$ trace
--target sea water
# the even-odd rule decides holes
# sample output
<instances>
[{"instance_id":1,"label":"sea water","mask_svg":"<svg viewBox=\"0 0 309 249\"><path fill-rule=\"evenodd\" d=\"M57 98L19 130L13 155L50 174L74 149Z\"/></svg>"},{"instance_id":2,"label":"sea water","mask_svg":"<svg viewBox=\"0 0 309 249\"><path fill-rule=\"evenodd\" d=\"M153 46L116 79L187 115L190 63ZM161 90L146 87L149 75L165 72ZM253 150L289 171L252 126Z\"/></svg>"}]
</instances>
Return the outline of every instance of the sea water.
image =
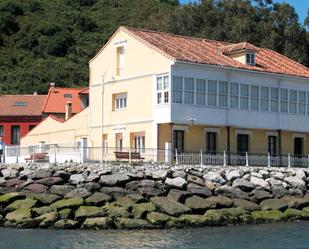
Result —
<instances>
[{"instance_id":1,"label":"sea water","mask_svg":"<svg viewBox=\"0 0 309 249\"><path fill-rule=\"evenodd\" d=\"M107 249L120 248L136 249L143 248L153 248L180 249L184 248L205 249L309 249L309 222L295 222L291 223L280 223L257 225L247 225L223 227L213 227L171 230L101 230L97 231L89 230L21 230L0 228L0 249L96 249L109 248Z\"/></svg>"}]
</instances>

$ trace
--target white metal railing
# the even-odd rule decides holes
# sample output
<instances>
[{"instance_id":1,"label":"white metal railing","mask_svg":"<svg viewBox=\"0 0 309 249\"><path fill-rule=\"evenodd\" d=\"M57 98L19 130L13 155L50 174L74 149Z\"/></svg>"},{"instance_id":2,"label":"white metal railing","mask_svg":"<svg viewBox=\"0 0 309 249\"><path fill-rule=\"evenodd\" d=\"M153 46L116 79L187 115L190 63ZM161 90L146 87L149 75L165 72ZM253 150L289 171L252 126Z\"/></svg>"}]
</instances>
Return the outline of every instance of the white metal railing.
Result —
<instances>
[{"instance_id":1,"label":"white metal railing","mask_svg":"<svg viewBox=\"0 0 309 249\"><path fill-rule=\"evenodd\" d=\"M221 165L225 166L234 165L245 166L300 167L309 167L309 155L278 155L262 154L244 153L240 154L230 153L209 153L201 151L197 152L185 152L179 153L177 150L173 151L171 149L159 150L151 148L127 148L105 147L89 147L75 146L71 144L42 144L40 145L24 147L14 146L6 146L4 156L5 163L45 162L54 163L77 162L77 163L88 162L123 162L134 163L138 162L159 163L182 165Z\"/></svg>"}]
</instances>

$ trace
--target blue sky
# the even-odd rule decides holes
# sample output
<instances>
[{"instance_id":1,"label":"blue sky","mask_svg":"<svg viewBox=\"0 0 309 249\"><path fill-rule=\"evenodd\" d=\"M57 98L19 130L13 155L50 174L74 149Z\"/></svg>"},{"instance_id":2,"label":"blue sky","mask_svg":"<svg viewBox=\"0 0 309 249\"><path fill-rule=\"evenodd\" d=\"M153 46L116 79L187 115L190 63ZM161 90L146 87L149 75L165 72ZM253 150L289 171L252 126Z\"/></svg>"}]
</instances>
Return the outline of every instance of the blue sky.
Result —
<instances>
[{"instance_id":1,"label":"blue sky","mask_svg":"<svg viewBox=\"0 0 309 249\"><path fill-rule=\"evenodd\" d=\"M290 5L294 7L299 17L299 22L303 24L305 17L306 19L308 9L309 7L309 0L273 0L273 2L281 2L279 3L286 2L290 4ZM198 0L180 0L181 3L185 3L197 1Z\"/></svg>"}]
</instances>

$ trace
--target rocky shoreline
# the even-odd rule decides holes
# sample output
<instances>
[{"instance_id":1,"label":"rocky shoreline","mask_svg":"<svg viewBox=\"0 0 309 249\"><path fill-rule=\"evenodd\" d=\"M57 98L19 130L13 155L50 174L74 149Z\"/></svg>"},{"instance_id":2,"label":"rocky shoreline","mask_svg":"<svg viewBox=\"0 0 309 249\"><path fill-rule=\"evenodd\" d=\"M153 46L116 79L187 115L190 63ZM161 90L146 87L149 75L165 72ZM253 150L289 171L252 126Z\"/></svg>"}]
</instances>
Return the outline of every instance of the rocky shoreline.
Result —
<instances>
[{"instance_id":1,"label":"rocky shoreline","mask_svg":"<svg viewBox=\"0 0 309 249\"><path fill-rule=\"evenodd\" d=\"M111 228L126 229L176 228L189 227L212 226L298 220L309 220L309 169L291 168L270 168L206 166L192 166L140 165L132 166L128 165L94 164L17 164L7 165L1 164L0 169L0 226L4 227L25 228L45 228L68 229L78 228L87 229L107 229Z\"/></svg>"}]
</instances>

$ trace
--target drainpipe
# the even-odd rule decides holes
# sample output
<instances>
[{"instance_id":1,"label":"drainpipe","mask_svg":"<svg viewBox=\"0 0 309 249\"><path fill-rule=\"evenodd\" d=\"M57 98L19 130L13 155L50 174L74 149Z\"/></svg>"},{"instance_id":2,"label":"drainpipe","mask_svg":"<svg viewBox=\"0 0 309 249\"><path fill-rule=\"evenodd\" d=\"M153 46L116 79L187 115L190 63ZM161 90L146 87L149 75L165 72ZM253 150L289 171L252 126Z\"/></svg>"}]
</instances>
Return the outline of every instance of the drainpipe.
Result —
<instances>
[{"instance_id":1,"label":"drainpipe","mask_svg":"<svg viewBox=\"0 0 309 249\"><path fill-rule=\"evenodd\" d=\"M108 71L105 71L103 75L102 76L102 83L101 100L101 106L102 110L101 117L101 136L100 134L101 142L101 158L100 162L103 163L103 155L104 145L103 134L104 118L104 87L105 77Z\"/></svg>"}]
</instances>

